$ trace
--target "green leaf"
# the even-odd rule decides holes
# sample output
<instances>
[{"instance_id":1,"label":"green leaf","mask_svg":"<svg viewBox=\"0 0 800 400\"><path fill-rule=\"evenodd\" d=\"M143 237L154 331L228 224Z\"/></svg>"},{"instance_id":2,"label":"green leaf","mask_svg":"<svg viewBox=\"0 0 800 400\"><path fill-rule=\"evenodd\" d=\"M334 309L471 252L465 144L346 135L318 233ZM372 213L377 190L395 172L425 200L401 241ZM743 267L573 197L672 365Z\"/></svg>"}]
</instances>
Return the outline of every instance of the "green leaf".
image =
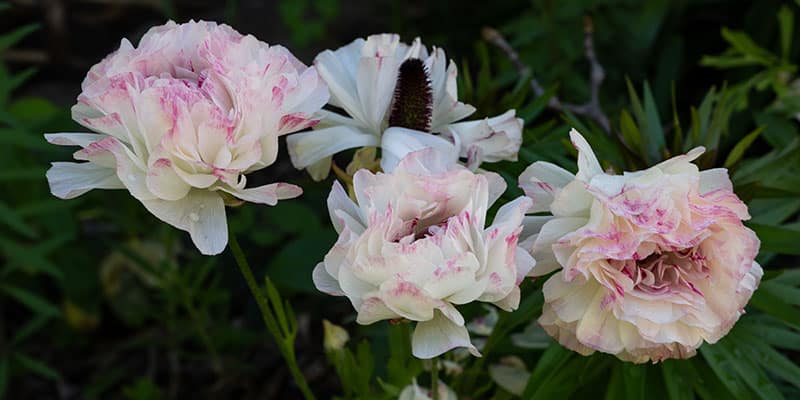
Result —
<instances>
[{"instance_id":1,"label":"green leaf","mask_svg":"<svg viewBox=\"0 0 800 400\"><path fill-rule=\"evenodd\" d=\"M790 8L786 5L782 5L778 13L778 18L780 33L781 55L783 59L788 59L790 54L793 30L794 14Z\"/></svg>"},{"instance_id":2,"label":"green leaf","mask_svg":"<svg viewBox=\"0 0 800 400\"><path fill-rule=\"evenodd\" d=\"M700 347L700 353L707 362L715 374L727 389L738 399L743 400L752 398L749 391L737 372L737 368L735 365L737 361L729 355L726 348L722 346L722 341L712 345L707 344Z\"/></svg>"},{"instance_id":3,"label":"green leaf","mask_svg":"<svg viewBox=\"0 0 800 400\"><path fill-rule=\"evenodd\" d=\"M790 383L800 389L800 367L789 359L764 342L759 335L753 335L746 332L737 330L736 334L731 338L737 342L737 349L747 352L752 359L755 360L763 367L774 375L779 377Z\"/></svg>"},{"instance_id":4,"label":"green leaf","mask_svg":"<svg viewBox=\"0 0 800 400\"><path fill-rule=\"evenodd\" d=\"M3 223L10 228L20 234L28 238L32 239L36 237L36 234L14 210L7 206L4 202L0 201L0 223Z\"/></svg>"},{"instance_id":5,"label":"green leaf","mask_svg":"<svg viewBox=\"0 0 800 400\"><path fill-rule=\"evenodd\" d=\"M28 307L33 311L39 314L49 316L56 316L60 315L60 310L49 302L38 295L19 287L11 286L7 284L0 285L0 289L7 294Z\"/></svg>"},{"instance_id":6,"label":"green leaf","mask_svg":"<svg viewBox=\"0 0 800 400\"><path fill-rule=\"evenodd\" d=\"M47 322L51 320L51 316L47 314L43 314L39 313L41 314L36 314L23 326L16 332L12 340L12 344L19 344L31 335L36 332L43 328Z\"/></svg>"},{"instance_id":7,"label":"green leaf","mask_svg":"<svg viewBox=\"0 0 800 400\"><path fill-rule=\"evenodd\" d=\"M648 83L644 82L644 111L646 115L646 124L644 141L651 156L653 161L660 160L666 146L664 133L661 124L658 108Z\"/></svg>"},{"instance_id":8,"label":"green leaf","mask_svg":"<svg viewBox=\"0 0 800 400\"><path fill-rule=\"evenodd\" d=\"M639 399L643 400L647 398L646 393L646 384L647 380L646 378L647 366L628 363L623 363L621 368L625 389L625 399Z\"/></svg>"},{"instance_id":9,"label":"green leaf","mask_svg":"<svg viewBox=\"0 0 800 400\"><path fill-rule=\"evenodd\" d=\"M39 24L29 24L23 26L8 34L0 35L0 51L6 50L8 48L12 46L27 36L31 33L39 29Z\"/></svg>"},{"instance_id":10,"label":"green leaf","mask_svg":"<svg viewBox=\"0 0 800 400\"><path fill-rule=\"evenodd\" d=\"M632 117L624 108L620 115L620 127L622 135L631 148L643 151L642 145L641 134Z\"/></svg>"},{"instance_id":11,"label":"green leaf","mask_svg":"<svg viewBox=\"0 0 800 400\"><path fill-rule=\"evenodd\" d=\"M766 50L755 43L746 33L732 30L722 27L722 37L731 44L734 48L748 59L750 59L760 64L767 66L771 65L777 62L776 57Z\"/></svg>"},{"instance_id":12,"label":"green leaf","mask_svg":"<svg viewBox=\"0 0 800 400\"><path fill-rule=\"evenodd\" d=\"M785 300L769 291L769 289L765 290L757 289L751 298L750 303L751 305L780 320L788 324L796 329L800 329L800 315L796 307L790 305Z\"/></svg>"},{"instance_id":13,"label":"green leaf","mask_svg":"<svg viewBox=\"0 0 800 400\"><path fill-rule=\"evenodd\" d=\"M44 255L42 250L35 247L31 247L23 246L11 241L0 239L0 248L9 260L13 261L24 269L32 271L45 273L57 279L62 279L63 275L57 266L51 263ZM47 242L38 245L48 244Z\"/></svg>"},{"instance_id":14,"label":"green leaf","mask_svg":"<svg viewBox=\"0 0 800 400\"><path fill-rule=\"evenodd\" d=\"M692 400L694 397L692 389L697 378L697 376L691 372L692 364L688 362L683 362L679 360L666 360L660 364L660 369L666 385L668 396L670 400Z\"/></svg>"},{"instance_id":15,"label":"green leaf","mask_svg":"<svg viewBox=\"0 0 800 400\"><path fill-rule=\"evenodd\" d=\"M53 380L57 380L61 379L59 373L55 370L51 368L43 362L34 358L32 358L22 353L18 352L14 354L15 359L25 368L30 371L38 374L42 376Z\"/></svg>"},{"instance_id":16,"label":"green leaf","mask_svg":"<svg viewBox=\"0 0 800 400\"><path fill-rule=\"evenodd\" d=\"M775 226L759 224L747 224L747 226L754 230L761 241L761 251L769 251L784 254L800 255L800 246L797 245L797 238L800 237L800 230L792 229L780 226Z\"/></svg>"},{"instance_id":17,"label":"green leaf","mask_svg":"<svg viewBox=\"0 0 800 400\"><path fill-rule=\"evenodd\" d=\"M522 398L526 399L530 399L541 390L545 390L551 383L550 377L563 368L576 354L556 343L552 343L544 352L537 362L523 393Z\"/></svg>"},{"instance_id":18,"label":"green leaf","mask_svg":"<svg viewBox=\"0 0 800 400\"><path fill-rule=\"evenodd\" d=\"M728 155L724 163L724 168L730 168L740 160L746 151L760 134L763 130L763 127L758 127L739 141L734 147Z\"/></svg>"}]
</instances>

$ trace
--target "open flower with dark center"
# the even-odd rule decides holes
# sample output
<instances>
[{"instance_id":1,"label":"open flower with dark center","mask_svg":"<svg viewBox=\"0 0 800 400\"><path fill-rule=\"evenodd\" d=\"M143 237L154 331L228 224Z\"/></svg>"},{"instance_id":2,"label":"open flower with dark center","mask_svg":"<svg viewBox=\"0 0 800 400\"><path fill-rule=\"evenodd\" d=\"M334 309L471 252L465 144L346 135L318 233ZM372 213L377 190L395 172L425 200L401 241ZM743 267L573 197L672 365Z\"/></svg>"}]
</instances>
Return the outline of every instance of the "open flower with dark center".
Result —
<instances>
[{"instance_id":1,"label":"open flower with dark center","mask_svg":"<svg viewBox=\"0 0 800 400\"><path fill-rule=\"evenodd\" d=\"M703 342L714 343L726 334L738 319L764 273L754 260L759 248L759 239L741 221L749 218L746 206L734 195L726 169L700 170L691 162L704 151L698 148L642 171L613 175L604 173L587 142L574 130L570 138L579 152L577 176L546 162L533 163L520 177L520 185L533 201L532 212L549 211L553 216L527 216L526 229L539 232L526 239L523 245L531 251L538 262L531 275L540 276L558 270L544 285L545 306L538 323L562 344L582 354L590 354L596 350L613 354L624 360L641 362L690 357Z\"/></svg>"},{"instance_id":2,"label":"open flower with dark center","mask_svg":"<svg viewBox=\"0 0 800 400\"><path fill-rule=\"evenodd\" d=\"M483 162L515 161L522 141L522 120L515 117L515 110L510 110L500 116L471 121L459 122L475 112L475 108L458 100L455 63L447 59L443 50L435 47L430 51L417 38L410 44L401 43L397 34L377 34L358 40L336 50L325 50L317 56L314 63L331 92L330 105L339 108L341 112L322 111L323 120L312 131L295 134L287 138L288 149L294 165L299 169L306 169L315 180L325 179L330 169L332 155L348 149L371 146L381 148L385 156L381 163L384 171L391 171L408 152L428 147L446 150L451 158L464 160L473 171Z\"/></svg>"},{"instance_id":3,"label":"open flower with dark center","mask_svg":"<svg viewBox=\"0 0 800 400\"><path fill-rule=\"evenodd\" d=\"M93 67L82 84L82 92L72 110L73 120L98 133L60 133L45 136L53 144L83 147L73 157L85 163L56 162L46 174L53 194L61 198L73 198L93 189L126 189L159 219L187 232L203 254L219 254L227 244L224 198L273 205L279 200L299 196L302 191L299 187L285 183L274 183L257 187L247 187L245 175L275 163L278 151L278 137L314 125L318 120L312 117L328 100L328 92L315 70L302 64L282 46L269 46L249 35L243 36L226 25L194 21L183 24L169 23L149 29L136 48L125 39L118 50Z\"/></svg>"},{"instance_id":4,"label":"open flower with dark center","mask_svg":"<svg viewBox=\"0 0 800 400\"><path fill-rule=\"evenodd\" d=\"M529 254L517 245L522 219L532 202L523 196L499 208L491 226L485 227L487 210L505 189L504 179L493 173L476 174L444 157L430 148L408 154L390 174L361 170L355 173L353 187L357 202L352 201L337 181L327 201L332 222L339 235L338 241L314 270L313 278L318 289L331 295L347 296L358 313L357 323L369 324L382 320L404 319L417 322L412 341L413 354L421 359L435 357L455 347L465 347L477 355L477 349L471 344L464 319L455 306L478 301L492 303L507 311L516 309L520 299L519 284L535 263Z\"/></svg>"}]
</instances>

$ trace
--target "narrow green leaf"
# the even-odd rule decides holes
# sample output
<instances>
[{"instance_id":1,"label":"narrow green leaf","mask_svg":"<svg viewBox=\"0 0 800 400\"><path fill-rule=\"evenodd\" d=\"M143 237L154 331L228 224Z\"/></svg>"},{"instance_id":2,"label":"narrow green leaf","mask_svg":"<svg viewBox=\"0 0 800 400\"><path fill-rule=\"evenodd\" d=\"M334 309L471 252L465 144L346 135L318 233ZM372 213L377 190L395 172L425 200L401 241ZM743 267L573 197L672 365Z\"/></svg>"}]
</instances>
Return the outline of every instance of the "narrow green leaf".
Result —
<instances>
[{"instance_id":1,"label":"narrow green leaf","mask_svg":"<svg viewBox=\"0 0 800 400\"><path fill-rule=\"evenodd\" d=\"M646 393L646 378L647 366L628 363L624 363L621 367L625 390L625 399L633 400L638 399L643 400L647 398Z\"/></svg>"},{"instance_id":2,"label":"narrow green leaf","mask_svg":"<svg viewBox=\"0 0 800 400\"><path fill-rule=\"evenodd\" d=\"M769 251L784 254L800 255L800 246L797 245L797 238L800 237L800 230L792 229L780 226L775 226L759 224L746 224L755 231L761 241L761 251Z\"/></svg>"},{"instance_id":3,"label":"narrow green leaf","mask_svg":"<svg viewBox=\"0 0 800 400\"><path fill-rule=\"evenodd\" d=\"M737 372L737 368L734 365L735 361L730 358L726 349L719 342L712 345L707 344L700 347L700 353L707 362L717 377L730 392L738 399L742 400L751 398L750 393L745 384Z\"/></svg>"},{"instance_id":4,"label":"narrow green leaf","mask_svg":"<svg viewBox=\"0 0 800 400\"><path fill-rule=\"evenodd\" d=\"M793 30L794 14L790 8L786 5L783 5L779 10L778 17L780 33L781 55L783 59L788 59L791 48Z\"/></svg>"},{"instance_id":5,"label":"narrow green leaf","mask_svg":"<svg viewBox=\"0 0 800 400\"><path fill-rule=\"evenodd\" d=\"M12 340L12 344L18 344L28 338L29 336L43 328L47 322L51 320L51 316L46 314L35 314L29 321L16 332Z\"/></svg>"},{"instance_id":6,"label":"narrow green leaf","mask_svg":"<svg viewBox=\"0 0 800 400\"><path fill-rule=\"evenodd\" d=\"M661 372L666 385L668 395L670 400L691 400L694 398L693 389L697 376L691 373L692 364L683 362L678 360L667 360L660 364Z\"/></svg>"},{"instance_id":7,"label":"narrow green leaf","mask_svg":"<svg viewBox=\"0 0 800 400\"><path fill-rule=\"evenodd\" d=\"M767 344L757 335L753 335L746 332L738 331L733 338L737 343L736 348L748 353L751 358L773 374L783 379L800 389L800 366L799 366Z\"/></svg>"},{"instance_id":8,"label":"narrow green leaf","mask_svg":"<svg viewBox=\"0 0 800 400\"><path fill-rule=\"evenodd\" d=\"M790 305L781 298L772 293L767 290L762 290L758 289L752 296L750 302L751 305L780 320L788 324L796 329L800 329L800 315L796 307Z\"/></svg>"},{"instance_id":9,"label":"narrow green leaf","mask_svg":"<svg viewBox=\"0 0 800 400\"><path fill-rule=\"evenodd\" d=\"M45 273L58 279L62 279L63 275L61 271L44 256L45 251L37 248L38 246L31 247L23 246L11 241L0 239L0 248L9 260L14 262L25 269L37 272ZM47 243L40 243L39 246Z\"/></svg>"},{"instance_id":10,"label":"narrow green leaf","mask_svg":"<svg viewBox=\"0 0 800 400\"><path fill-rule=\"evenodd\" d=\"M636 149L643 152L641 134L632 117L625 109L622 109L620 115L620 126L621 132L625 140L632 149Z\"/></svg>"},{"instance_id":11,"label":"narrow green leaf","mask_svg":"<svg viewBox=\"0 0 800 400\"><path fill-rule=\"evenodd\" d=\"M0 201L0 223L3 223L10 228L20 234L30 239L34 239L37 235L16 212L6 205L4 202Z\"/></svg>"},{"instance_id":12,"label":"narrow green leaf","mask_svg":"<svg viewBox=\"0 0 800 400\"><path fill-rule=\"evenodd\" d=\"M15 359L24 367L28 370L49 379L56 380L60 380L60 374L55 370L50 367L43 362L34 358L28 356L22 353L18 352L14 354Z\"/></svg>"},{"instance_id":13,"label":"narrow green leaf","mask_svg":"<svg viewBox=\"0 0 800 400\"><path fill-rule=\"evenodd\" d=\"M0 35L0 51L5 50L18 42L31 33L39 29L39 24L29 24L23 26L8 34Z\"/></svg>"},{"instance_id":14,"label":"narrow green leaf","mask_svg":"<svg viewBox=\"0 0 800 400\"><path fill-rule=\"evenodd\" d=\"M739 141L734 147L729 154L726 159L724 165L725 168L731 168L734 164L740 160L746 151L760 134L763 130L763 127L758 127Z\"/></svg>"},{"instance_id":15,"label":"narrow green leaf","mask_svg":"<svg viewBox=\"0 0 800 400\"><path fill-rule=\"evenodd\" d=\"M59 309L48 301L36 294L22 288L11 286L7 284L0 285L0 289L7 294L28 307L33 311L39 314L50 316L57 316L61 314Z\"/></svg>"},{"instance_id":16,"label":"narrow green leaf","mask_svg":"<svg viewBox=\"0 0 800 400\"><path fill-rule=\"evenodd\" d=\"M651 161L657 161L663 158L663 153L666 147L666 143L657 105L654 98L648 83L644 82L644 110L646 117L646 125L643 138L649 153L651 157Z\"/></svg>"}]
</instances>

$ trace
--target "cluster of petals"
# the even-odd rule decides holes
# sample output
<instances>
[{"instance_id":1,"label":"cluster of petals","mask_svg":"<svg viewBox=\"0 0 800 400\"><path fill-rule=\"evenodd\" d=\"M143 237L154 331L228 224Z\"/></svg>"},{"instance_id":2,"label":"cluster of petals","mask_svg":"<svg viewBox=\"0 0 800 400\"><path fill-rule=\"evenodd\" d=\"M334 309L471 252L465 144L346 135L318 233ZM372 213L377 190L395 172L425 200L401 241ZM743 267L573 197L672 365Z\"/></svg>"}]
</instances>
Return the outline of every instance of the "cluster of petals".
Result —
<instances>
[{"instance_id":1,"label":"cluster of petals","mask_svg":"<svg viewBox=\"0 0 800 400\"><path fill-rule=\"evenodd\" d=\"M345 115L329 111L322 111L322 122L311 131L294 134L287 138L288 148L293 164L300 169L306 168L313 178L320 180L326 177L330 169L332 155L348 149L364 147L380 147L383 152L381 166L384 171L391 171L408 152L428 147L438 148L454 160L462 158L473 171L483 162L515 161L522 141L522 120L515 117L515 110L510 110L499 116L479 120L458 122L474 113L476 108L458 101L455 62L448 60L442 48L434 48L429 52L417 37L410 45L401 42L398 34L377 34L364 39L360 38L336 50L326 50L317 56L314 63L320 75L330 88L331 95L330 104L343 111ZM422 59L428 77L432 98L429 131L425 132L399 127L391 127L388 123L400 66L408 59Z\"/></svg>"},{"instance_id":2,"label":"cluster of petals","mask_svg":"<svg viewBox=\"0 0 800 400\"><path fill-rule=\"evenodd\" d=\"M462 316L455 306L478 301L492 303L507 311L515 310L520 300L519 284L535 263L529 254L517 245L522 221L532 202L524 196L501 206L491 226L485 227L487 210L505 189L505 181L494 173L476 174L431 148L408 154L391 173L376 173L361 169L355 174L353 184L356 201L351 200L338 182L334 184L328 203L331 219L339 235L338 241L314 270L313 279L318 289L329 294L347 297L357 312L357 323L369 324L382 320L403 320L416 321L412 342L413 355L425 359L435 357L453 348L464 347L477 356L479 351L472 345Z\"/></svg>"},{"instance_id":3,"label":"cluster of petals","mask_svg":"<svg viewBox=\"0 0 800 400\"><path fill-rule=\"evenodd\" d=\"M318 120L314 116L330 98L327 89L313 67L306 67L282 46L270 46L249 35L243 36L225 24L192 21L184 24L169 23L149 29L136 47L123 39L120 48L91 69L82 84L82 92L72 110L74 120L97 133L62 133L45 135L54 144L82 147L73 157L83 163L55 162L47 175L53 194L62 198L73 198L93 189L126 189L156 217L188 233L203 254L218 254L227 245L225 198L273 205L279 200L298 196L303 191L295 185L277 183L247 188L245 174L261 169L275 162L278 152L278 136L313 126Z\"/></svg>"},{"instance_id":4,"label":"cluster of petals","mask_svg":"<svg viewBox=\"0 0 800 400\"><path fill-rule=\"evenodd\" d=\"M586 140L573 130L571 139L579 154L577 175L547 162L535 162L520 176L520 185L533 201L533 212L549 211L552 215L527 217L526 230L539 232L523 242L538 262L531 275L540 276L556 271L544 284L545 304L539 322L547 332L565 346L582 354L598 351L613 354L626 361L641 362L690 357L703 342L714 343L726 334L738 319L764 272L754 260L760 244L755 234L741 222L749 218L746 206L732 191L732 186L725 169L700 170L691 162L704 152L700 147L645 170L617 175L605 174Z\"/></svg>"}]
</instances>

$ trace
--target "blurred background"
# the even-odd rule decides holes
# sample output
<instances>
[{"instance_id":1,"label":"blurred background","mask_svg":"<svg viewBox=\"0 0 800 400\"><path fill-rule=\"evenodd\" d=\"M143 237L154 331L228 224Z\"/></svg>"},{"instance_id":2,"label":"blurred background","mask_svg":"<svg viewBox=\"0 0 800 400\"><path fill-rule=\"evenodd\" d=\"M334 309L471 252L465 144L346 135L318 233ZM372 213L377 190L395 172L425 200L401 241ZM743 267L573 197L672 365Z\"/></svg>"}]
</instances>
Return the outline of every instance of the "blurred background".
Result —
<instances>
[{"instance_id":1,"label":"blurred background","mask_svg":"<svg viewBox=\"0 0 800 400\"><path fill-rule=\"evenodd\" d=\"M227 23L268 43L285 45L307 64L323 49L335 49L370 33L398 32L407 43L419 35L425 45L442 47L459 66L459 98L478 107L477 118L516 108L527 125L519 162L491 166L509 180L507 199L519 195L515 176L533 160L549 160L569 166L572 149L564 142L569 125L581 129L616 171L646 166L700 143L709 148L702 165L731 167L738 193L750 204L754 227L765 241L760 261L769 267L797 266L798 147L796 63L799 47L793 21L800 8L792 1L657 0L653 1L473 0L275 0L8 0L0 2L0 392L10 399L300 398L261 323L259 312L228 252L213 258L199 256L186 235L158 221L124 191L94 191L68 202L51 197L44 176L50 162L71 160L71 149L46 144L44 132L82 132L69 115L87 69L117 48L122 37L135 43L148 28L172 20L204 19ZM294 307L299 322L298 355L304 373L322 399L342 390L322 348L322 318L347 327L354 343L365 338L371 345L376 375L384 374L387 349L386 323L357 328L349 302L317 293L310 279L311 270L336 240L324 205L332 179L317 184L292 167L284 150L278 163L255 174L254 180L295 182L306 190L302 198L270 207L249 205L229 210L229 217L259 277L267 273ZM592 118L547 107L550 98L581 105L591 97L591 83L584 43L586 26L591 26L597 59L606 72L598 97L614 133L609 135ZM798 295L797 282L791 279L770 296L754 297L754 305L763 305L750 324L788 325L796 336L798 298L775 303L774 296ZM521 76L504 52L482 38L482 27L495 27L519 53L534 75ZM782 396L799 398L798 379L768 369L770 360L754 360ZM785 360L797 360L800 342L772 343ZM533 367L542 347L527 349L526 364ZM532 76L544 89L542 96L530 88ZM662 137L653 148L647 137Z\"/></svg>"}]
</instances>

